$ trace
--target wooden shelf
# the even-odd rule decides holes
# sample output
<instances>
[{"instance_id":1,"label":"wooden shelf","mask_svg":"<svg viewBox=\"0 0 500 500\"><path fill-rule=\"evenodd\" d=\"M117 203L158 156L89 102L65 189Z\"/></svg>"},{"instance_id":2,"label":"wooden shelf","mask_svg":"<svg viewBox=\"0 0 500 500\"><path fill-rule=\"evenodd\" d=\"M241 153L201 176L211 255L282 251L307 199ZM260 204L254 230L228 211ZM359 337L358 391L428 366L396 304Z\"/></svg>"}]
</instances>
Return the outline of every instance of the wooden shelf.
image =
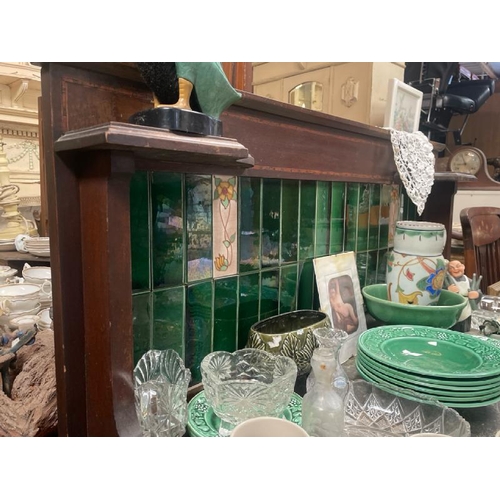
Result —
<instances>
[{"instance_id":1,"label":"wooden shelf","mask_svg":"<svg viewBox=\"0 0 500 500\"><path fill-rule=\"evenodd\" d=\"M99 151L107 150L133 152L135 159L153 160L159 162L180 163L184 162L211 165L216 164L225 167L232 167L240 170L253 167L254 159L250 156L247 148L234 139L222 137L179 134L166 130L138 125L115 122L108 123L67 132L54 143L54 151L58 153L66 152Z\"/></svg>"}]
</instances>

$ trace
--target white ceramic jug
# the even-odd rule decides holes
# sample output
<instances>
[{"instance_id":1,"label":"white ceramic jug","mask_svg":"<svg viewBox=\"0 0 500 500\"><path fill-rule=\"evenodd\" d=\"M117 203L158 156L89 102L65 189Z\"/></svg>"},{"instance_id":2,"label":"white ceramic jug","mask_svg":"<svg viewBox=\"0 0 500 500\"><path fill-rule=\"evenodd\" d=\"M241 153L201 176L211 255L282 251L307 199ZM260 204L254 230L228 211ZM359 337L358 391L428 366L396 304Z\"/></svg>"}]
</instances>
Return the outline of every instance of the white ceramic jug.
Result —
<instances>
[{"instance_id":1,"label":"white ceramic jug","mask_svg":"<svg viewBox=\"0 0 500 500\"><path fill-rule=\"evenodd\" d=\"M437 303L447 271L447 261L442 254L446 240L446 231L444 225L438 223L419 221L398 221L396 225L394 240L394 249L388 253L386 280L388 287L388 300L404 304L429 305Z\"/></svg>"}]
</instances>

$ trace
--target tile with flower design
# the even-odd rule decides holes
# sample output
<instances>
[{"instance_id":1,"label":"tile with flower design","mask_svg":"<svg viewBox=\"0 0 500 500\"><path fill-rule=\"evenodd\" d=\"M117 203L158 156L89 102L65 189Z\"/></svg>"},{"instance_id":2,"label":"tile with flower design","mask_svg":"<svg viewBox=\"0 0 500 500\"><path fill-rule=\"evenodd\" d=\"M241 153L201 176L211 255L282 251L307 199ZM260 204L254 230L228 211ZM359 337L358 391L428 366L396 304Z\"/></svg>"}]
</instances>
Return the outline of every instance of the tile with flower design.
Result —
<instances>
[{"instance_id":1,"label":"tile with flower design","mask_svg":"<svg viewBox=\"0 0 500 500\"><path fill-rule=\"evenodd\" d=\"M237 180L237 176L221 176L213 175L213 231L212 236L213 274L214 278L237 274L238 250L238 219L237 215L238 209Z\"/></svg>"}]
</instances>

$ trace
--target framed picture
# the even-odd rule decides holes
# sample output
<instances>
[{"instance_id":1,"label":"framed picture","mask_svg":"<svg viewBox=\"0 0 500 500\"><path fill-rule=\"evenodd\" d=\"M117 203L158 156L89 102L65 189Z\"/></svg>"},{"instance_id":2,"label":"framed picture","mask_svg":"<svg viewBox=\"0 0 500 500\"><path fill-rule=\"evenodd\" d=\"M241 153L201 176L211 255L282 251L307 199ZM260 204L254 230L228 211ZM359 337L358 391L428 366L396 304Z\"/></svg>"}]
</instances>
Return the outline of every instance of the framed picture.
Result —
<instances>
[{"instance_id":1,"label":"framed picture","mask_svg":"<svg viewBox=\"0 0 500 500\"><path fill-rule=\"evenodd\" d=\"M313 260L321 310L328 315L334 328L338 328L347 332L349 337L342 347L340 355L340 362L344 362L356 353L357 345L357 338L361 332L366 331L366 321L364 313L364 304L361 292L354 252L345 252L343 253L317 258Z\"/></svg>"},{"instance_id":2,"label":"framed picture","mask_svg":"<svg viewBox=\"0 0 500 500\"><path fill-rule=\"evenodd\" d=\"M420 118L423 94L422 92L406 84L395 78L389 80L387 99L384 121L384 127L388 127L397 130L412 133L418 131Z\"/></svg>"}]
</instances>

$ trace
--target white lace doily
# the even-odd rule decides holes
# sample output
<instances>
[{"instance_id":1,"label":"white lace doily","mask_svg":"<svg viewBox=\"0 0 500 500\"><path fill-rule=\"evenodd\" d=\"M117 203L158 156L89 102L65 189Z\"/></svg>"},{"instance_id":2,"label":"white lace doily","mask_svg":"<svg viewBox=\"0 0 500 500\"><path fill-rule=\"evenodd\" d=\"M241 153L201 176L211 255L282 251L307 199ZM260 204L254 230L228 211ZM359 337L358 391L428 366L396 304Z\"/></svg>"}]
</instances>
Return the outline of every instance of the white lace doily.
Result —
<instances>
[{"instance_id":1,"label":"white lace doily","mask_svg":"<svg viewBox=\"0 0 500 500\"><path fill-rule=\"evenodd\" d=\"M400 176L407 193L413 203L416 205L418 214L421 215L423 211L434 181L434 173L435 157L433 153L433 146L425 135L419 131L412 133L390 129L392 146L394 154L394 159Z\"/></svg>"}]
</instances>

